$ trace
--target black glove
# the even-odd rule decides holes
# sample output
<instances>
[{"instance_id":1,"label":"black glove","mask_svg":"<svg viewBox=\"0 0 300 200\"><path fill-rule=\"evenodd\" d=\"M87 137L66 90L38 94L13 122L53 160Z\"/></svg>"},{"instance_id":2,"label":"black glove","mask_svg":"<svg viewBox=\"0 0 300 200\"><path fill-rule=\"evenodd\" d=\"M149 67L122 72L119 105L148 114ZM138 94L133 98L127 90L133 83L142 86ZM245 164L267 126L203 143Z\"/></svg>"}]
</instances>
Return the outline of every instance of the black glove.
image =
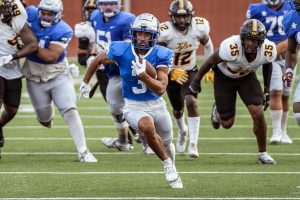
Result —
<instances>
[{"instance_id":1,"label":"black glove","mask_svg":"<svg viewBox=\"0 0 300 200\"><path fill-rule=\"evenodd\" d=\"M201 81L193 80L189 86L189 91L190 89L191 93L195 94L200 93L202 89L201 85Z\"/></svg>"},{"instance_id":2,"label":"black glove","mask_svg":"<svg viewBox=\"0 0 300 200\"><path fill-rule=\"evenodd\" d=\"M266 89L265 87L264 92L264 96L263 101L264 111L266 111L269 106L270 100L270 94L269 89Z\"/></svg>"}]
</instances>

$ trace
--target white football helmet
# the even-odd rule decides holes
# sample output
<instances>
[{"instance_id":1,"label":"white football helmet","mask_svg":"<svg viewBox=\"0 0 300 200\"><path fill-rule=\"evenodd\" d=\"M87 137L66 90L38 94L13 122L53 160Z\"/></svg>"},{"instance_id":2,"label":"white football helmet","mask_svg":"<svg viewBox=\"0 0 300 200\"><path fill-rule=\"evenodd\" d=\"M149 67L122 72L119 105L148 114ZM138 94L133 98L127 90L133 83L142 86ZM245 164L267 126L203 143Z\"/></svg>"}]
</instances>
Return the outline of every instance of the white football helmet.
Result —
<instances>
[{"instance_id":1,"label":"white football helmet","mask_svg":"<svg viewBox=\"0 0 300 200\"><path fill-rule=\"evenodd\" d=\"M141 15L137 16L133 23L133 24L130 29L130 34L131 32L133 46L137 49L143 50L147 50L151 48L156 45L157 40L159 35L159 24L160 24L158 20L154 15L147 13L142 13ZM151 33L152 35L150 40L146 41L146 45L139 45L138 43L138 39L136 33L136 32L140 32Z\"/></svg>"},{"instance_id":2,"label":"white football helmet","mask_svg":"<svg viewBox=\"0 0 300 200\"><path fill-rule=\"evenodd\" d=\"M60 0L41 0L40 4L38 6L38 10L40 22L43 27L50 27L51 25L56 23L60 21L62 16L63 6L62 1ZM52 17L43 16L41 13L42 10L44 10L55 13L54 14L54 16Z\"/></svg>"},{"instance_id":3,"label":"white football helmet","mask_svg":"<svg viewBox=\"0 0 300 200\"><path fill-rule=\"evenodd\" d=\"M277 5L284 2L286 0L264 0L265 2L272 6Z\"/></svg>"},{"instance_id":4,"label":"white football helmet","mask_svg":"<svg viewBox=\"0 0 300 200\"><path fill-rule=\"evenodd\" d=\"M100 12L106 17L112 17L119 13L121 9L121 0L97 0L97 2ZM103 3L113 3L115 4L114 7L111 7L103 6Z\"/></svg>"}]
</instances>

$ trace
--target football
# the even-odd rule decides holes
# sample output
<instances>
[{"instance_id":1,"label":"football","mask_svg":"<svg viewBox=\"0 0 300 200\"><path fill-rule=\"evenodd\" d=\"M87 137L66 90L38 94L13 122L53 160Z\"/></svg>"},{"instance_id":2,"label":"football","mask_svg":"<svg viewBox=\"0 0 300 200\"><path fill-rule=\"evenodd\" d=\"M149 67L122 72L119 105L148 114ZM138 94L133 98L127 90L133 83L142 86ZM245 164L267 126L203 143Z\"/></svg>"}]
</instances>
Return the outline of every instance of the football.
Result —
<instances>
[{"instance_id":1,"label":"football","mask_svg":"<svg viewBox=\"0 0 300 200\"><path fill-rule=\"evenodd\" d=\"M146 60L146 73L151 77L155 79L157 78L157 73L156 69L151 63ZM139 62L142 63L142 58L139 58Z\"/></svg>"}]
</instances>

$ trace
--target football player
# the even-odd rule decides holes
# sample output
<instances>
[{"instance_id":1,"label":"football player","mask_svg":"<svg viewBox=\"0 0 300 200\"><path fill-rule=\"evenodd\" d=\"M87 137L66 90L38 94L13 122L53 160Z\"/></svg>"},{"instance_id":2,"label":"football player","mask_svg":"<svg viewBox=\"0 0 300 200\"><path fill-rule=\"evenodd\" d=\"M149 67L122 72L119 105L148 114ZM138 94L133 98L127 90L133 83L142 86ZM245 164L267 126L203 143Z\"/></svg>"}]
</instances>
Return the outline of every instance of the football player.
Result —
<instances>
[{"instance_id":1,"label":"football player","mask_svg":"<svg viewBox=\"0 0 300 200\"><path fill-rule=\"evenodd\" d=\"M76 94L74 88L73 81L68 72L70 70L66 54L66 49L72 37L73 32L69 25L61 19L63 8L62 0L41 0L38 7L31 6L27 7L28 21L32 29L38 40L38 52L34 55L28 56L24 64L22 71L26 79L27 89L39 123L47 128L51 128L54 116L53 102L57 107L62 117L68 125L70 132L72 136L78 152L78 161L83 162L97 162L97 160L87 149L82 122L76 107ZM76 72L71 69L71 73Z\"/></svg>"},{"instance_id":2,"label":"football player","mask_svg":"<svg viewBox=\"0 0 300 200\"><path fill-rule=\"evenodd\" d=\"M266 150L266 142L267 126L262 107L262 105L268 106L269 89L272 70L272 62L276 59L277 53L276 44L266 39L266 31L264 25L259 21L255 19L251 19L244 22L240 30L240 34L229 37L222 42L219 49L212 54L201 67L190 86L191 92L196 93L201 91L201 80L206 72L213 66L214 74L214 92L215 102L213 108L213 118L214 123L227 129L231 128L234 123L236 106L236 96L237 92L249 111L253 121L253 131L257 139L259 153L258 162L262 164L274 164L276 163ZM263 93L259 82L256 76L255 72L261 64L267 64L263 66L264 89ZM248 94L251 90L251 95Z\"/></svg>"},{"instance_id":3,"label":"football player","mask_svg":"<svg viewBox=\"0 0 300 200\"><path fill-rule=\"evenodd\" d=\"M287 87L283 84L282 77L285 72L285 65L284 56L278 56L274 62L272 62L273 68L271 81L270 88L270 115L272 122L272 135L270 139L270 144L276 144L283 143L290 144L293 142L288 135L286 128L288 119L289 109L289 98L292 88L293 87ZM267 33L265 37L276 44L287 40L287 36L284 30L283 23L282 21L284 14L288 13L292 8L289 2L282 0L266 0L266 3L260 3L250 4L248 8L247 15L247 19L256 19L260 21L265 25Z\"/></svg>"},{"instance_id":4,"label":"football player","mask_svg":"<svg viewBox=\"0 0 300 200\"><path fill-rule=\"evenodd\" d=\"M287 87L291 87L294 77L295 73L294 73L298 58L299 47L300 41L300 26L299 28L300 20L299 16L300 12L300 0L293 0L294 10L285 15L283 21L284 27L286 28L286 32L288 36L288 45L285 63L286 69L286 70L285 74L283 78L284 82ZM293 102L293 108L294 116L298 125L300 126L300 81L299 81L295 91Z\"/></svg>"},{"instance_id":5,"label":"football player","mask_svg":"<svg viewBox=\"0 0 300 200\"><path fill-rule=\"evenodd\" d=\"M160 36L158 40L158 43L171 49L175 52L173 60L173 69L170 73L167 93L173 109L173 113L178 129L178 135L176 147L178 152L183 153L185 150L188 131L190 136L190 141L188 149L189 156L197 158L199 156L197 145L198 141L200 124L200 118L197 105L197 94L191 94L189 91L188 86L198 70L196 64L196 52L200 44L204 47L204 51L205 59L213 53L213 45L209 35L210 29L209 23L206 19L199 17L194 17L194 12L193 7L189 0L175 0L170 4L169 11L170 21L165 22L160 25ZM188 119L187 117L188 126L186 126L184 118L184 104L186 103Z\"/></svg>"},{"instance_id":6,"label":"football player","mask_svg":"<svg viewBox=\"0 0 300 200\"><path fill-rule=\"evenodd\" d=\"M4 145L3 127L14 118L18 110L20 103L22 84L22 77L21 68L19 63L19 59L33 53L37 50L37 41L35 37L27 23L27 14L20 0L0 0L0 71L0 108L3 106L0 117L0 159L1 157L1 149ZM17 44L20 38L23 42L22 48Z\"/></svg>"},{"instance_id":7,"label":"football player","mask_svg":"<svg viewBox=\"0 0 300 200\"><path fill-rule=\"evenodd\" d=\"M171 50L156 44L159 33L159 23L156 17L148 13L143 13L136 18L130 30L133 42L129 43L124 41L112 42L107 53L100 53L94 60L90 66L81 84L80 89L81 95L86 95L89 91L88 84L92 76L95 72L99 64L117 63L119 68L122 79L122 89L125 100L124 114L126 119L132 127L143 132L147 140L148 144L155 153L162 161L164 166L166 178L169 182L171 188L183 188L182 182L176 171L175 163L175 147L172 141L173 137L172 128L172 121L164 100L161 96L165 91L168 83L168 71L172 61L173 53ZM146 62L150 62L152 66L156 68L157 78L153 78L146 73Z\"/></svg>"},{"instance_id":8,"label":"football player","mask_svg":"<svg viewBox=\"0 0 300 200\"><path fill-rule=\"evenodd\" d=\"M95 43L91 56L88 58L87 63L88 67L97 54L103 52L107 51L108 45L113 41L126 41L130 42L130 34L129 32L130 26L135 17L133 14L127 12L121 11L121 4L120 0L98 0L97 2L98 10L93 11L91 15L90 20L96 34ZM100 88L104 79L103 76L108 76L109 80L106 90L106 97L109 107L110 112L114 120L116 128L118 132L118 138L101 138L101 142L109 148L116 148L122 151L126 151L130 149L131 145L129 144L128 133L128 124L125 119L123 114L124 100L122 95L121 80L119 69L115 63L110 64L100 65L100 69L96 73Z\"/></svg>"}]
</instances>

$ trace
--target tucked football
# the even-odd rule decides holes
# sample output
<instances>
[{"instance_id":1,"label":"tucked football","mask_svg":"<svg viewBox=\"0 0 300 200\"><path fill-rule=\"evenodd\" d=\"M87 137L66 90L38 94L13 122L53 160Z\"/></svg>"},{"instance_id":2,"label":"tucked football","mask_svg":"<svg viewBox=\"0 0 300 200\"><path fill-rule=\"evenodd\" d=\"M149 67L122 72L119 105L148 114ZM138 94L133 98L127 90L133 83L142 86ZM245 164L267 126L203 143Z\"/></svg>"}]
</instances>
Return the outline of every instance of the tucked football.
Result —
<instances>
[{"instance_id":1,"label":"tucked football","mask_svg":"<svg viewBox=\"0 0 300 200\"><path fill-rule=\"evenodd\" d=\"M157 73L156 69L151 63L146 60L146 73L151 77L155 79L157 78ZM142 58L139 58L139 62L142 63Z\"/></svg>"}]
</instances>

